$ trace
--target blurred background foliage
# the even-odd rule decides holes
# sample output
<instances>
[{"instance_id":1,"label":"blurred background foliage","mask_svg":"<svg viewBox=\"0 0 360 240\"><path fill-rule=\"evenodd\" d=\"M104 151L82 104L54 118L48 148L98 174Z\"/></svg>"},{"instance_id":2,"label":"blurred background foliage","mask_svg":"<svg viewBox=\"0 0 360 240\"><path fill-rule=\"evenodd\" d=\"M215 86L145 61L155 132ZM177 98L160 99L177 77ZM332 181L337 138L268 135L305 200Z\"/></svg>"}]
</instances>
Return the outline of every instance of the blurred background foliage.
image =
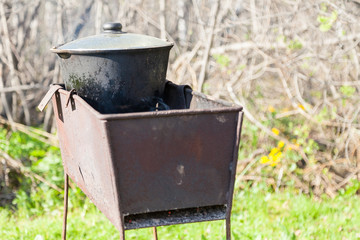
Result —
<instances>
[{"instance_id":1,"label":"blurred background foliage","mask_svg":"<svg viewBox=\"0 0 360 240\"><path fill-rule=\"evenodd\" d=\"M167 78L178 84L188 84L194 89L217 99L222 99L244 106L245 116L238 164L237 187L243 189L265 183L273 191L281 191L288 188L320 198L324 195L333 198L339 195L357 195L360 187L360 27L360 2L356 0L325 0L321 1L279 0L158 0L111 1L91 0L70 1L20 0L13 1L3 0L0 4L0 126L0 204L25 210L24 215L34 214L56 208L62 202L63 174L51 104L44 113L37 112L36 107L51 83L61 83L61 73L56 56L48 50L53 46L82 37L100 33L102 24L109 21L121 21L124 30L168 39L176 44L171 52ZM70 190L77 193L73 204L84 204L85 196L73 185Z\"/></svg>"}]
</instances>

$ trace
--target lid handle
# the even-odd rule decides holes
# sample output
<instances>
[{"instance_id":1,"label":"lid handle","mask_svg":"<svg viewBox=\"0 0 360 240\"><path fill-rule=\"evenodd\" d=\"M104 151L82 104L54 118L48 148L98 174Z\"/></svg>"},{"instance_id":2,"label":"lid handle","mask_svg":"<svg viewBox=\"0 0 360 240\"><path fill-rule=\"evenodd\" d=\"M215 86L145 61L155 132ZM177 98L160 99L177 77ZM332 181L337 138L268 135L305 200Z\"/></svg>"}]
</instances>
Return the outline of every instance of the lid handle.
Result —
<instances>
[{"instance_id":1,"label":"lid handle","mask_svg":"<svg viewBox=\"0 0 360 240\"><path fill-rule=\"evenodd\" d=\"M121 33L122 31L122 24L117 22L109 22L104 24L103 23L103 28L104 32L116 32Z\"/></svg>"}]
</instances>

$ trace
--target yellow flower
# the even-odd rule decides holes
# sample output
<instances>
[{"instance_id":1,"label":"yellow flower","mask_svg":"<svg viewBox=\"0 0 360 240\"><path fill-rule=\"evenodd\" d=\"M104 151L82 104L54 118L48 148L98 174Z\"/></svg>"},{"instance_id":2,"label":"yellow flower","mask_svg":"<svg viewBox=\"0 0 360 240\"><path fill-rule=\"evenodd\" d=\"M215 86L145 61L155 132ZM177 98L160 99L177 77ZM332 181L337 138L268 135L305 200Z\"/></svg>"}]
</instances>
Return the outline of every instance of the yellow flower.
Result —
<instances>
[{"instance_id":1,"label":"yellow flower","mask_svg":"<svg viewBox=\"0 0 360 240\"><path fill-rule=\"evenodd\" d=\"M269 156L262 156L260 160L260 163L269 165L273 167L277 165L280 161L282 156L282 153L279 148L275 147L274 148L273 147L268 155Z\"/></svg>"},{"instance_id":2,"label":"yellow flower","mask_svg":"<svg viewBox=\"0 0 360 240\"><path fill-rule=\"evenodd\" d=\"M282 152L280 152L276 153L271 159L271 163L270 166L276 166L280 161L281 155L282 157Z\"/></svg>"},{"instance_id":3,"label":"yellow flower","mask_svg":"<svg viewBox=\"0 0 360 240\"><path fill-rule=\"evenodd\" d=\"M260 162L260 163L265 164L266 164L271 160L266 156L262 156Z\"/></svg>"},{"instance_id":4,"label":"yellow flower","mask_svg":"<svg viewBox=\"0 0 360 240\"><path fill-rule=\"evenodd\" d=\"M283 148L285 144L283 141L279 141L278 144L278 148Z\"/></svg>"},{"instance_id":5,"label":"yellow flower","mask_svg":"<svg viewBox=\"0 0 360 240\"><path fill-rule=\"evenodd\" d=\"M305 111L305 107L301 104L298 104L298 107Z\"/></svg>"},{"instance_id":6,"label":"yellow flower","mask_svg":"<svg viewBox=\"0 0 360 240\"><path fill-rule=\"evenodd\" d=\"M271 130L275 135L279 135L280 131L276 128L272 128L272 130Z\"/></svg>"},{"instance_id":7,"label":"yellow flower","mask_svg":"<svg viewBox=\"0 0 360 240\"><path fill-rule=\"evenodd\" d=\"M282 155L282 151L281 153L280 151L274 155L272 160L275 162L278 162L280 159Z\"/></svg>"},{"instance_id":8,"label":"yellow flower","mask_svg":"<svg viewBox=\"0 0 360 240\"><path fill-rule=\"evenodd\" d=\"M275 112L275 108L271 105L268 106L268 111L272 113Z\"/></svg>"},{"instance_id":9,"label":"yellow flower","mask_svg":"<svg viewBox=\"0 0 360 240\"><path fill-rule=\"evenodd\" d=\"M275 162L273 162L269 165L273 167L277 165L279 163Z\"/></svg>"},{"instance_id":10,"label":"yellow flower","mask_svg":"<svg viewBox=\"0 0 360 240\"><path fill-rule=\"evenodd\" d=\"M275 154L279 152L279 149L275 147L276 148L272 148L271 152L269 153L269 157L272 158Z\"/></svg>"}]
</instances>

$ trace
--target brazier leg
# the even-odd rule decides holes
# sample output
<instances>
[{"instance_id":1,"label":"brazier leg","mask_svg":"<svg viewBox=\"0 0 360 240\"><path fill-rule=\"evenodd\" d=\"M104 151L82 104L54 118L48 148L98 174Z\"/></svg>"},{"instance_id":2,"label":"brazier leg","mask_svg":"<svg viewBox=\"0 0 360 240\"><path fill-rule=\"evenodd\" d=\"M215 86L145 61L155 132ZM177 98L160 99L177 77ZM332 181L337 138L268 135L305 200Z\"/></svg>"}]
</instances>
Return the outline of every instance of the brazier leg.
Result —
<instances>
[{"instance_id":1,"label":"brazier leg","mask_svg":"<svg viewBox=\"0 0 360 240\"><path fill-rule=\"evenodd\" d=\"M125 240L125 234L124 230L121 230L120 233L120 240Z\"/></svg>"},{"instance_id":2,"label":"brazier leg","mask_svg":"<svg viewBox=\"0 0 360 240\"><path fill-rule=\"evenodd\" d=\"M63 220L62 238L62 240L66 240L66 234L67 224L67 220L68 202L68 192L69 178L67 174L65 172L65 176L64 193L64 203Z\"/></svg>"},{"instance_id":3,"label":"brazier leg","mask_svg":"<svg viewBox=\"0 0 360 240\"><path fill-rule=\"evenodd\" d=\"M226 240L231 240L231 226L230 217L227 217L226 220Z\"/></svg>"},{"instance_id":4,"label":"brazier leg","mask_svg":"<svg viewBox=\"0 0 360 240\"><path fill-rule=\"evenodd\" d=\"M155 227L153 227L153 236L154 240L158 240L157 233L157 228Z\"/></svg>"}]
</instances>

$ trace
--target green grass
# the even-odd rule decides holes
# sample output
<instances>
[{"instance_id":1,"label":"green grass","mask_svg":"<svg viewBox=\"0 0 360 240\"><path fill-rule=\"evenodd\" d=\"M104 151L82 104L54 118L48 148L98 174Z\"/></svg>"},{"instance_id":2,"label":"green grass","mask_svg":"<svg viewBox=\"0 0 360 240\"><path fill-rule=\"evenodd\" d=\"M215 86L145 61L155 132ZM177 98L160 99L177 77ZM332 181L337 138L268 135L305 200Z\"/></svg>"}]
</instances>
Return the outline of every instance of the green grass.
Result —
<instances>
[{"instance_id":1,"label":"green grass","mask_svg":"<svg viewBox=\"0 0 360 240\"><path fill-rule=\"evenodd\" d=\"M360 239L360 198L356 195L339 196L333 199L325 198L318 200L302 194L297 194L295 190L287 190L276 194L263 185L250 188L247 187L243 190L236 190L232 215L232 233L233 239ZM40 215L29 215L27 210L18 209L15 213L7 209L0 209L0 239L60 239L62 224L62 208L59 206ZM85 200L83 206L70 209L68 217L68 239L120 239L117 231L111 224L89 201ZM224 220L211 222L177 225L158 228L159 239L225 239ZM126 231L126 239L148 240L152 238L152 229L147 229Z\"/></svg>"},{"instance_id":2,"label":"green grass","mask_svg":"<svg viewBox=\"0 0 360 240\"><path fill-rule=\"evenodd\" d=\"M272 188L263 183L250 184L237 181L234 196L234 204L232 214L232 239L356 239L360 239L360 199L358 193L360 189L360 181L353 180L345 188L340 190L336 198L331 199L325 196L321 199L298 193L290 184L286 184L287 188L276 194ZM62 227L62 199L63 195L42 182L18 176L15 201L5 208L0 208L0 240L24 239L31 240L60 239ZM43 143L21 132L8 132L0 127L0 148L16 159L25 159L25 169L42 176L52 183L63 189L63 171L59 149ZM78 188L70 188L68 226L68 239L80 240L95 239L106 240L119 239L119 233L112 225L83 194ZM183 240L189 239L212 240L225 239L225 225L224 221L209 222L160 227L158 229L159 240ZM126 240L143 240L152 239L152 229L142 229L126 231ZM254 141L254 147L257 143L257 129L253 129L247 136ZM248 154L243 151L239 153L241 159ZM262 168L272 172L274 168Z\"/></svg>"}]
</instances>

